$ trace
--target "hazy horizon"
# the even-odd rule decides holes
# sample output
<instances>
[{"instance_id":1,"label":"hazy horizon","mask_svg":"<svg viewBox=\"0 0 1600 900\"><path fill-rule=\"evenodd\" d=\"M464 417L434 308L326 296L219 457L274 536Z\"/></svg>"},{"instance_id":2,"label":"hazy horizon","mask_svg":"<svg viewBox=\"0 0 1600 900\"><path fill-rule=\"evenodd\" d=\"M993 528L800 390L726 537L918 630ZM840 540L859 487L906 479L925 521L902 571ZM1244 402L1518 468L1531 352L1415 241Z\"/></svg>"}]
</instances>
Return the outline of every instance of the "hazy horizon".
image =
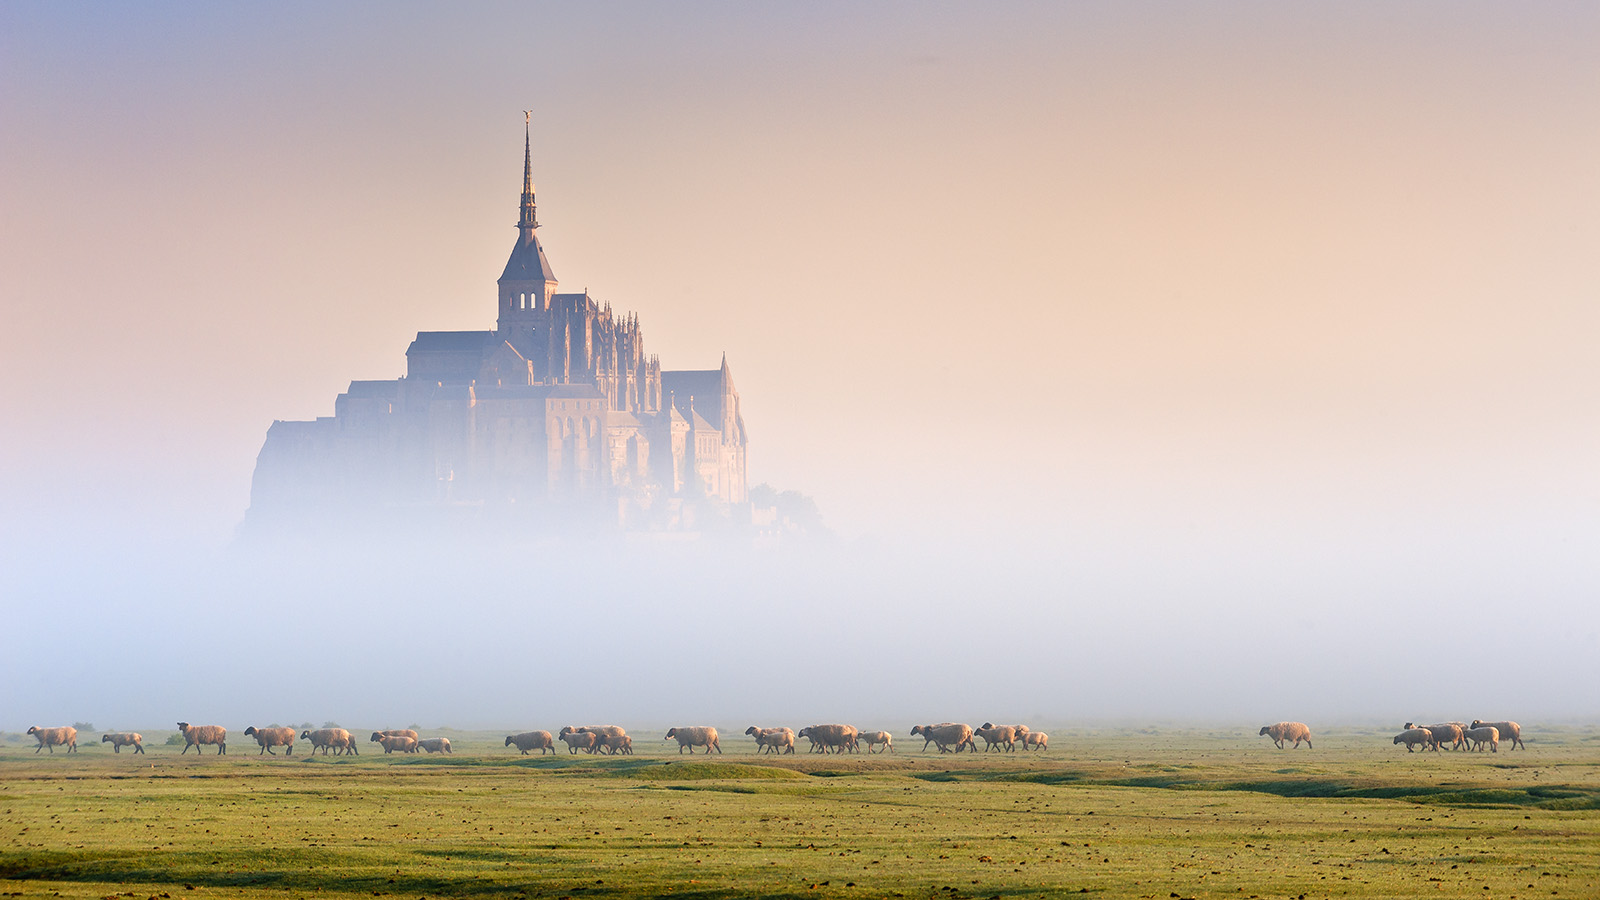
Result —
<instances>
[{"instance_id":1,"label":"hazy horizon","mask_svg":"<svg viewBox=\"0 0 1600 900\"><path fill-rule=\"evenodd\" d=\"M1012 4L991 8L895 3L779 7L700 4L520 5L0 5L0 376L7 386L0 462L0 610L10 626L1 730L78 721L403 719L463 727L571 720L777 718L1322 719L1600 717L1600 354L1599 8L1573 4ZM416 331L492 328L497 278L514 237L527 108L542 239L561 286L640 315L646 347L669 369L713 368L726 351L750 433L750 481L813 496L835 539L778 548L633 540L250 547L237 544L255 456L272 421L328 415L350 380L399 377Z\"/></svg>"}]
</instances>

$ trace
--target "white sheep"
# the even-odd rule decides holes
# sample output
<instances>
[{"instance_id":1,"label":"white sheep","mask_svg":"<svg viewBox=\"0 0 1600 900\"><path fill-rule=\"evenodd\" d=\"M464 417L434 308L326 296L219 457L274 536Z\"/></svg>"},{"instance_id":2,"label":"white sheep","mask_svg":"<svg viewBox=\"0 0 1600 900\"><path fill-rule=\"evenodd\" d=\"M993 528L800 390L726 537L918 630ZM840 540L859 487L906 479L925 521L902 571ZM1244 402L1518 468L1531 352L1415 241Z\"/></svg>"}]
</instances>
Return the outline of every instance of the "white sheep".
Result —
<instances>
[{"instance_id":1,"label":"white sheep","mask_svg":"<svg viewBox=\"0 0 1600 900\"><path fill-rule=\"evenodd\" d=\"M53 756L53 746L59 745L66 747L66 752L71 753L76 752L76 740L77 732L75 727L69 726L41 728L37 726L31 726L26 734L34 735L39 743L35 754L48 747Z\"/></svg>"},{"instance_id":2,"label":"white sheep","mask_svg":"<svg viewBox=\"0 0 1600 900\"><path fill-rule=\"evenodd\" d=\"M1442 744L1451 744L1451 749L1458 749L1465 743L1464 730L1459 723L1442 723L1430 725L1414 725L1408 722L1406 728L1421 728L1430 732L1430 748L1437 752Z\"/></svg>"},{"instance_id":3,"label":"white sheep","mask_svg":"<svg viewBox=\"0 0 1600 900\"><path fill-rule=\"evenodd\" d=\"M311 752L314 754L317 749L322 749L323 755L327 755L331 749L338 755L345 753L359 755L358 745L352 734L344 728L325 728L314 730L306 730L299 736L303 739L309 740L313 748Z\"/></svg>"},{"instance_id":4,"label":"white sheep","mask_svg":"<svg viewBox=\"0 0 1600 900\"><path fill-rule=\"evenodd\" d=\"M294 727L274 727L258 728L251 726L244 731L245 736L254 736L261 748L259 754L264 753L276 755L271 748L278 746L286 747L286 756L292 756L293 750L293 744L297 736Z\"/></svg>"},{"instance_id":5,"label":"white sheep","mask_svg":"<svg viewBox=\"0 0 1600 900\"><path fill-rule=\"evenodd\" d=\"M194 747L199 755L203 745L214 745L218 747L218 755L224 755L226 751L226 731L224 727L215 725L195 726L185 722L177 722L178 730L185 737L186 743L184 748L179 755L184 755L190 747Z\"/></svg>"},{"instance_id":6,"label":"white sheep","mask_svg":"<svg viewBox=\"0 0 1600 900\"><path fill-rule=\"evenodd\" d=\"M1489 744L1492 752L1497 752L1500 739L1499 730L1493 725L1479 725L1468 729L1464 733L1464 739L1472 743L1472 749L1481 751L1485 743Z\"/></svg>"},{"instance_id":7,"label":"white sheep","mask_svg":"<svg viewBox=\"0 0 1600 900\"><path fill-rule=\"evenodd\" d=\"M1280 722L1275 724L1261 727L1258 735L1267 735L1271 737L1278 748L1283 749L1287 741L1293 741L1296 749L1303 740L1309 748L1314 748L1311 742L1311 733L1309 727L1303 723L1297 722Z\"/></svg>"},{"instance_id":8,"label":"white sheep","mask_svg":"<svg viewBox=\"0 0 1600 900\"><path fill-rule=\"evenodd\" d=\"M983 738L986 742L985 753L998 746L1009 752L1014 752L1016 737L1014 726L997 726L987 722L974 731L975 735Z\"/></svg>"},{"instance_id":9,"label":"white sheep","mask_svg":"<svg viewBox=\"0 0 1600 900\"><path fill-rule=\"evenodd\" d=\"M1432 733L1424 728L1409 727L1394 737L1393 744L1398 745L1404 742L1408 752L1414 752L1414 748L1418 745L1429 746L1432 742Z\"/></svg>"},{"instance_id":10,"label":"white sheep","mask_svg":"<svg viewBox=\"0 0 1600 900\"><path fill-rule=\"evenodd\" d=\"M797 736L808 738L812 741L813 752L844 752L855 747L859 731L853 726L840 724L811 725L801 729Z\"/></svg>"},{"instance_id":11,"label":"white sheep","mask_svg":"<svg viewBox=\"0 0 1600 900\"><path fill-rule=\"evenodd\" d=\"M620 754L625 755L633 755L631 735L623 734L598 735L597 750L603 749L610 755Z\"/></svg>"},{"instance_id":12,"label":"white sheep","mask_svg":"<svg viewBox=\"0 0 1600 900\"><path fill-rule=\"evenodd\" d=\"M102 735L102 743L111 742L115 753L120 753L120 749L124 746L134 746L134 754L143 754L142 735L138 733L107 733Z\"/></svg>"},{"instance_id":13,"label":"white sheep","mask_svg":"<svg viewBox=\"0 0 1600 900\"><path fill-rule=\"evenodd\" d=\"M680 756L686 748L692 755L695 747L704 747L707 755L714 749L721 755L718 731L712 726L686 726L672 728L666 734L663 740L674 739L680 744Z\"/></svg>"},{"instance_id":14,"label":"white sheep","mask_svg":"<svg viewBox=\"0 0 1600 900\"><path fill-rule=\"evenodd\" d=\"M1045 732L1029 731L1021 739L1024 750L1036 749L1041 750L1047 750L1049 737Z\"/></svg>"},{"instance_id":15,"label":"white sheep","mask_svg":"<svg viewBox=\"0 0 1600 900\"><path fill-rule=\"evenodd\" d=\"M384 736L396 736L409 737L415 740L420 740L420 735L415 729L390 729L377 732L377 733Z\"/></svg>"},{"instance_id":16,"label":"white sheep","mask_svg":"<svg viewBox=\"0 0 1600 900\"><path fill-rule=\"evenodd\" d=\"M384 748L385 754L390 754L397 750L406 753L416 753L419 745L417 738L408 735L398 734L386 734L382 732L373 732L368 742L378 742Z\"/></svg>"},{"instance_id":17,"label":"white sheep","mask_svg":"<svg viewBox=\"0 0 1600 900\"><path fill-rule=\"evenodd\" d=\"M792 729L781 727L767 729L751 726L744 733L755 737L759 753L766 751L778 754L784 753L793 754L794 750L795 735Z\"/></svg>"},{"instance_id":18,"label":"white sheep","mask_svg":"<svg viewBox=\"0 0 1600 900\"><path fill-rule=\"evenodd\" d=\"M1519 748L1526 749L1520 737L1520 725L1513 721L1487 722L1474 719L1470 727L1475 728L1483 726L1493 726L1498 732L1501 740L1510 741L1512 750Z\"/></svg>"},{"instance_id":19,"label":"white sheep","mask_svg":"<svg viewBox=\"0 0 1600 900\"><path fill-rule=\"evenodd\" d=\"M917 725L910 731L913 736L920 735L925 738L924 753L930 743L936 745L941 753L950 752L953 745L955 752L959 753L963 747L971 747L975 753L976 749L972 739L974 732L970 726L962 723L942 723L935 725Z\"/></svg>"},{"instance_id":20,"label":"white sheep","mask_svg":"<svg viewBox=\"0 0 1600 900\"><path fill-rule=\"evenodd\" d=\"M858 736L859 741L866 744L868 753L889 751L894 753L891 733L884 731L876 731L874 732L861 732ZM874 751L873 746L881 746L884 750Z\"/></svg>"},{"instance_id":21,"label":"white sheep","mask_svg":"<svg viewBox=\"0 0 1600 900\"><path fill-rule=\"evenodd\" d=\"M544 756L546 752L555 753L554 740L549 731L533 731L507 736L505 740L505 746L515 746L520 750L522 755L527 755L534 749L539 749Z\"/></svg>"},{"instance_id":22,"label":"white sheep","mask_svg":"<svg viewBox=\"0 0 1600 900\"><path fill-rule=\"evenodd\" d=\"M591 732L581 732L565 727L557 737L568 745L570 754L575 754L581 749L593 754L600 742L600 736Z\"/></svg>"},{"instance_id":23,"label":"white sheep","mask_svg":"<svg viewBox=\"0 0 1600 900\"><path fill-rule=\"evenodd\" d=\"M453 754L451 744L448 738L439 737L435 738L425 739L418 741L418 746L422 749L431 754L441 752L448 754Z\"/></svg>"}]
</instances>

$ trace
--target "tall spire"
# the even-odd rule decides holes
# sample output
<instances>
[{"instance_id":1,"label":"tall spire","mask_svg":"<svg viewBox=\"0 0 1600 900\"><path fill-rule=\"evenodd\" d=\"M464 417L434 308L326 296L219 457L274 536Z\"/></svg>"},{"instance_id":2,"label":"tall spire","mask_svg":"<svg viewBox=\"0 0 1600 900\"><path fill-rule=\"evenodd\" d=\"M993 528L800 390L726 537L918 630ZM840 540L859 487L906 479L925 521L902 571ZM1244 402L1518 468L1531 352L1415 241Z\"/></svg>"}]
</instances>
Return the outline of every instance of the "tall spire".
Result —
<instances>
[{"instance_id":1,"label":"tall spire","mask_svg":"<svg viewBox=\"0 0 1600 900\"><path fill-rule=\"evenodd\" d=\"M531 110L525 110L525 156L524 181L520 207L520 216L518 226L524 244L532 242L533 232L537 228L534 186L531 175Z\"/></svg>"}]
</instances>

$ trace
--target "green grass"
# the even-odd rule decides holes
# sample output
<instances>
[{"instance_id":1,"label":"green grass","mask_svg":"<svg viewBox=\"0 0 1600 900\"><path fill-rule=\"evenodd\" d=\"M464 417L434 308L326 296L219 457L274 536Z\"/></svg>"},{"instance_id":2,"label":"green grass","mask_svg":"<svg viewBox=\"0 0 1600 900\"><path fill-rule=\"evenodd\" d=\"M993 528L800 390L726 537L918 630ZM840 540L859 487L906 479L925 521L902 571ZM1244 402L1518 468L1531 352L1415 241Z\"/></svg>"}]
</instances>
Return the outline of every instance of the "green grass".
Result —
<instances>
[{"instance_id":1,"label":"green grass","mask_svg":"<svg viewBox=\"0 0 1600 900\"><path fill-rule=\"evenodd\" d=\"M36 756L23 744L0 745L0 894L51 897L395 897L607 898L624 896L851 898L904 897L1300 897L1600 897L1600 746L1581 730L1510 754L1407 754L1380 734L1330 734L1314 750L1278 751L1252 736L1168 731L1156 733L1098 732L1071 742L1058 733L1048 754L924 755L911 746L894 755L758 757L732 739L724 756L692 759L652 747L634 757L519 756L492 735L451 734L455 756L259 757L240 743L225 757L181 757L152 738L146 757L85 745L77 756Z\"/></svg>"}]
</instances>

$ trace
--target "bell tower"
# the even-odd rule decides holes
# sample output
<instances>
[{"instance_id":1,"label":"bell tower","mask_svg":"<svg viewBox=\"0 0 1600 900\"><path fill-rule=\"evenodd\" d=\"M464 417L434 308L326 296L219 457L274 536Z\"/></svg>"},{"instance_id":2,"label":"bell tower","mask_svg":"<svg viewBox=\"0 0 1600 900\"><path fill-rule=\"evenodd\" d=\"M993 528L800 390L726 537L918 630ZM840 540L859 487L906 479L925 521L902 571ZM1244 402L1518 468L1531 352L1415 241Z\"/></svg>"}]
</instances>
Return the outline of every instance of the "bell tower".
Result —
<instances>
[{"instance_id":1,"label":"bell tower","mask_svg":"<svg viewBox=\"0 0 1600 900\"><path fill-rule=\"evenodd\" d=\"M537 228L535 195L531 172L531 111L525 111L525 145L524 176L517 227L519 234L503 273L498 281L498 314L497 333L526 357L533 358L534 350L543 350L548 342L547 330L551 321L551 302L558 284L536 235Z\"/></svg>"}]
</instances>

